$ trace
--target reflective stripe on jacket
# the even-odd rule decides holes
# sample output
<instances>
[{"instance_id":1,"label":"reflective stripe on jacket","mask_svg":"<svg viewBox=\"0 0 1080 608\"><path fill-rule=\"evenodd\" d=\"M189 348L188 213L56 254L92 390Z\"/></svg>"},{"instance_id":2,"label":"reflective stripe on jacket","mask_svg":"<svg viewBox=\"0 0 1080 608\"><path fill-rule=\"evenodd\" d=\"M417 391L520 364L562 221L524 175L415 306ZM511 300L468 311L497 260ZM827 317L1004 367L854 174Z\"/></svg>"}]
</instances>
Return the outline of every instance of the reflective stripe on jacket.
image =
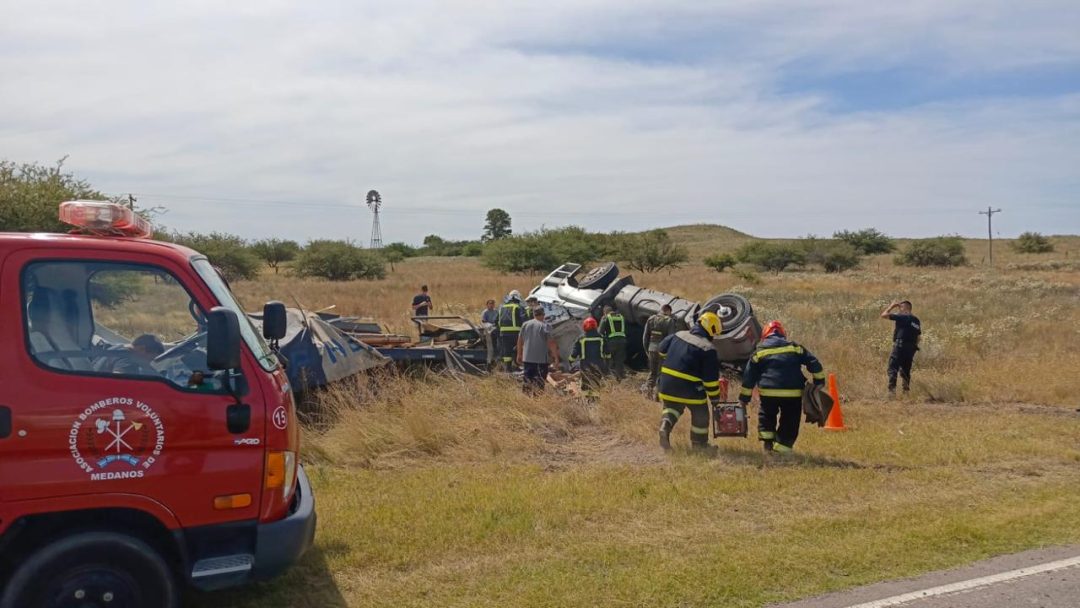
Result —
<instances>
[{"instance_id":1,"label":"reflective stripe on jacket","mask_svg":"<svg viewBox=\"0 0 1080 608\"><path fill-rule=\"evenodd\" d=\"M524 308L521 304L515 301L511 301L501 305L499 310L498 325L500 333L506 333L519 332L526 319Z\"/></svg>"},{"instance_id":2,"label":"reflective stripe on jacket","mask_svg":"<svg viewBox=\"0 0 1080 608\"><path fill-rule=\"evenodd\" d=\"M608 355L605 351L605 341L596 330L592 330L585 333L580 339L576 341L569 359L572 362L580 361L583 368L599 366L603 364Z\"/></svg>"},{"instance_id":3,"label":"reflective stripe on jacket","mask_svg":"<svg viewBox=\"0 0 1080 608\"><path fill-rule=\"evenodd\" d=\"M599 329L600 335L608 339L615 338L626 338L625 323L625 319L621 314L613 312L605 316L601 321Z\"/></svg>"},{"instance_id":4,"label":"reflective stripe on jacket","mask_svg":"<svg viewBox=\"0 0 1080 608\"><path fill-rule=\"evenodd\" d=\"M680 332L667 337L661 342L659 351L664 358L661 368L657 387L659 398L670 402L686 404L706 404L711 400L717 402L720 398L719 379L720 371L719 360L710 340L704 330L696 326L693 330Z\"/></svg>"},{"instance_id":5,"label":"reflective stripe on jacket","mask_svg":"<svg viewBox=\"0 0 1080 608\"><path fill-rule=\"evenodd\" d=\"M739 401L749 402L754 386L758 387L760 395L768 397L778 397L801 398L806 379L802 371L804 365L810 373L815 383L824 383L825 375L822 365L814 355L803 346L788 341L780 335L772 335L762 341L750 359L744 371Z\"/></svg>"}]
</instances>

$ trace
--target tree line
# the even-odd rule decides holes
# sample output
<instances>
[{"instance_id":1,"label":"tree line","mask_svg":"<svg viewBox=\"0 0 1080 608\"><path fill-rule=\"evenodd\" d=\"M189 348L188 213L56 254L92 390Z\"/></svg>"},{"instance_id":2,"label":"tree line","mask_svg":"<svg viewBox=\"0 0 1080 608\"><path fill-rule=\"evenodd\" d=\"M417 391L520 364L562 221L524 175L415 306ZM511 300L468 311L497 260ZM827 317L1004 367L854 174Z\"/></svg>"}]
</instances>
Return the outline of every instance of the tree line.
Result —
<instances>
[{"instance_id":1,"label":"tree line","mask_svg":"<svg viewBox=\"0 0 1080 608\"><path fill-rule=\"evenodd\" d=\"M333 280L380 279L405 258L424 256L463 256L480 258L486 266L507 273L545 273L568 261L584 264L616 259L632 270L651 272L677 268L689 262L689 251L661 229L637 233L596 233L580 227L547 228L515 235L510 214L501 208L488 210L479 240L449 240L434 234L426 236L419 247L396 241L378 250L365 249L352 242L339 240L314 240L304 244L278 237L249 241L233 234L161 231L154 238L187 246L206 255L230 281L256 278L264 265L276 274L287 265L295 275ZM790 268L820 267L826 272L841 272L859 267L865 256L897 252L896 241L874 228L836 232L831 239L811 236L788 242L755 240L731 252L711 254L704 259L705 265L719 272L746 267L761 271L780 272ZM75 199L129 201L107 196L63 169L63 159L53 166L0 161L0 231L67 231L57 218L57 202ZM897 264L911 266L955 266L967 264L962 238L953 236L913 241L894 258ZM1053 251L1053 244L1043 235L1028 231L1010 244L1018 253L1042 253ZM137 213L151 217L162 210L134 207Z\"/></svg>"}]
</instances>

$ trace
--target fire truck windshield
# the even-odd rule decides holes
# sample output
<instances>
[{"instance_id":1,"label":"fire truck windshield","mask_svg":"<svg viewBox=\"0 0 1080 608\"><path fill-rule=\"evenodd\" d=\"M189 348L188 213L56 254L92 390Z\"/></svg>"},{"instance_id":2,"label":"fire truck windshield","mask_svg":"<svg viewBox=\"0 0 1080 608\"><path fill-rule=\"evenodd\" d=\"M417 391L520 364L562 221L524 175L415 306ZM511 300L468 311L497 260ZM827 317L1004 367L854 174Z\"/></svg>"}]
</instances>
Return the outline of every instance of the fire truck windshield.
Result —
<instances>
[{"instance_id":1,"label":"fire truck windshield","mask_svg":"<svg viewBox=\"0 0 1080 608\"><path fill-rule=\"evenodd\" d=\"M207 285L218 301L220 305L233 310L239 318L240 331L242 337L257 358L261 366L268 371L273 371L278 365L277 358L260 334L255 328L241 305L215 269L204 256L192 258L192 266Z\"/></svg>"}]
</instances>

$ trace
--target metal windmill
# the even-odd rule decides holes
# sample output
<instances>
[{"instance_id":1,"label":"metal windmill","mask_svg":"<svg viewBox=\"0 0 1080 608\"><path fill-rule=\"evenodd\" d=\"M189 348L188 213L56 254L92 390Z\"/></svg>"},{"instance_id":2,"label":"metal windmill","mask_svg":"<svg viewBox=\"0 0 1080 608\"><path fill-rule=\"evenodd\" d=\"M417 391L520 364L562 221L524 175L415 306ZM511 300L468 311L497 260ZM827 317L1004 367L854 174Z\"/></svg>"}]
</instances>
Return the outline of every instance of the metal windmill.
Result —
<instances>
[{"instance_id":1,"label":"metal windmill","mask_svg":"<svg viewBox=\"0 0 1080 608\"><path fill-rule=\"evenodd\" d=\"M368 206L372 211L374 215L370 242L369 247L373 249L378 249L382 247L382 241L380 221L380 210L382 203L381 196L377 190L370 190L367 194L366 200Z\"/></svg>"}]
</instances>

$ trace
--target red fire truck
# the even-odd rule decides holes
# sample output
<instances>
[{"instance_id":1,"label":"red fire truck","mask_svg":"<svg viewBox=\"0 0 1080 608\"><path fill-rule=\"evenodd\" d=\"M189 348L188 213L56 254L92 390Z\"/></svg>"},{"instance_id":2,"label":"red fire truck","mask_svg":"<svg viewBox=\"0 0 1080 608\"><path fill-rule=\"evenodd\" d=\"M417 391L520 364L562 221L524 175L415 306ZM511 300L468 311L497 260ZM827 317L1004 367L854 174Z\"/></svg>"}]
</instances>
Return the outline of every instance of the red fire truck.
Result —
<instances>
[{"instance_id":1,"label":"red fire truck","mask_svg":"<svg viewBox=\"0 0 1080 608\"><path fill-rule=\"evenodd\" d=\"M217 271L203 255L180 246L151 240L149 224L125 207L96 201L74 201L61 204L61 219L75 227L78 234L0 234L0 538L0 608L173 608L184 584L207 591L274 576L296 560L312 543L316 522L312 490L298 459L300 436L291 390L273 345L285 333L285 309L279 301L266 304L262 333L257 331Z\"/></svg>"}]
</instances>

